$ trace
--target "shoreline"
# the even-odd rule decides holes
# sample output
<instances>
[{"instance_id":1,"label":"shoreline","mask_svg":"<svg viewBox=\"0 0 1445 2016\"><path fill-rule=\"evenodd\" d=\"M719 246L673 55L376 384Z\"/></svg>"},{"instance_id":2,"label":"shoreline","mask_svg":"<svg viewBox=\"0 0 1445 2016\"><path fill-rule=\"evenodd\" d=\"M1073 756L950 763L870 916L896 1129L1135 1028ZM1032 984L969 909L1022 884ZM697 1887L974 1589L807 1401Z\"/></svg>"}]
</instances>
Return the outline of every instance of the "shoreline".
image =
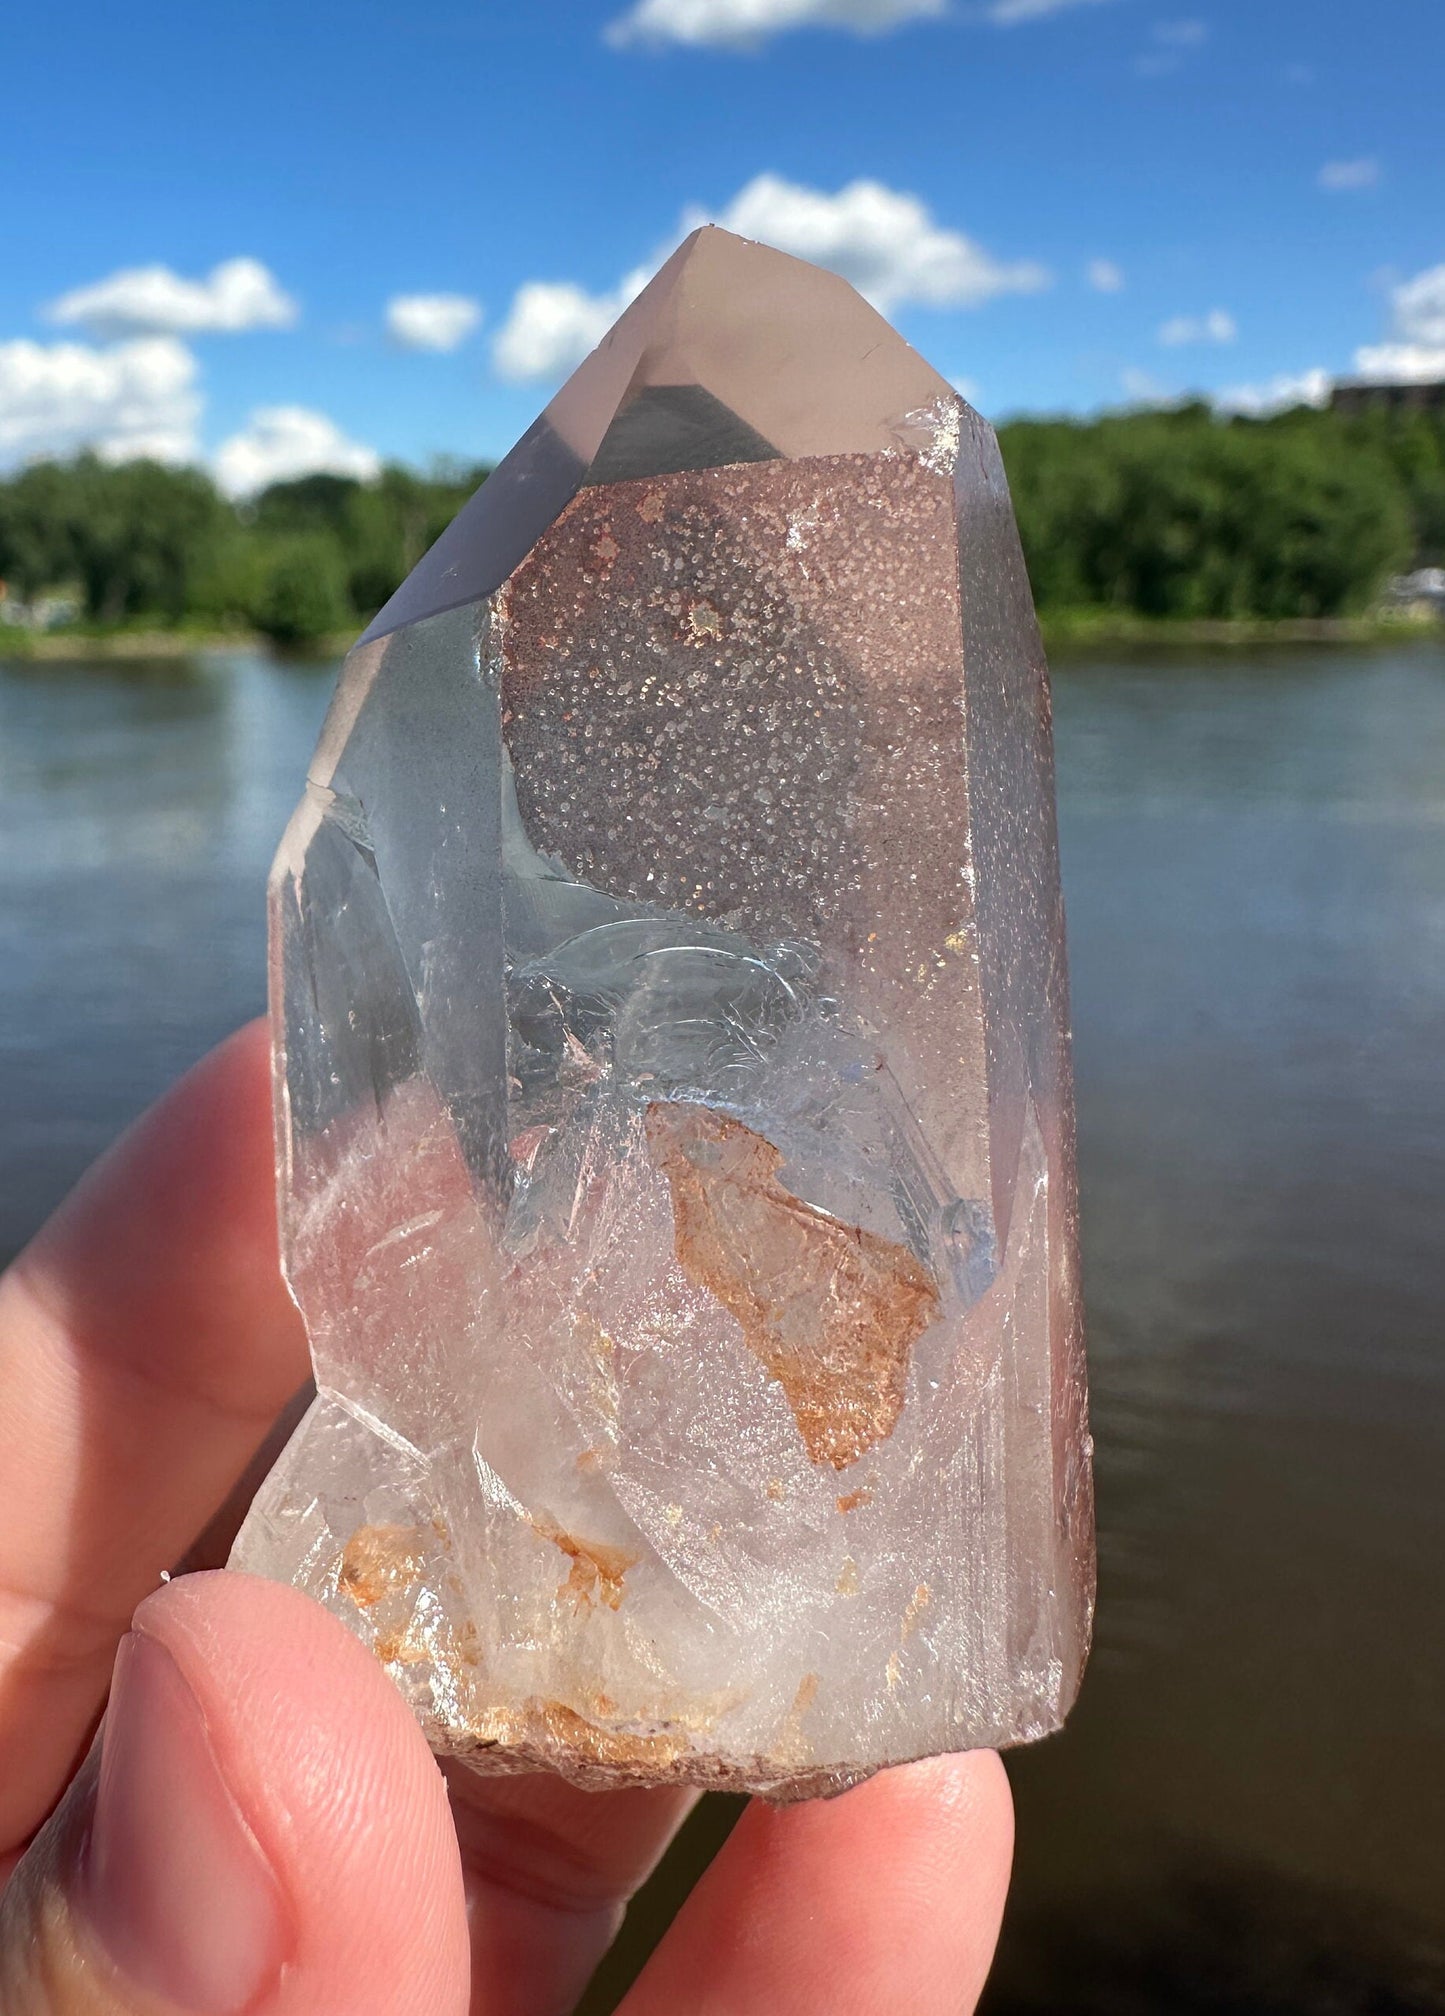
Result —
<instances>
[{"instance_id":1,"label":"shoreline","mask_svg":"<svg viewBox=\"0 0 1445 2016\"><path fill-rule=\"evenodd\" d=\"M262 651L294 662L329 661L344 656L361 634L362 624L354 630L317 640L314 644L281 651L261 634L246 631L126 630L92 632L68 629L34 632L16 628L0 631L0 661L67 663L183 658L222 651Z\"/></svg>"},{"instance_id":2,"label":"shoreline","mask_svg":"<svg viewBox=\"0 0 1445 2016\"><path fill-rule=\"evenodd\" d=\"M1042 615L1039 620L1046 648L1195 645L1240 646L1335 643L1350 644L1445 639L1445 616L1396 612L1344 617L1291 618L1159 619L1105 611L1086 610Z\"/></svg>"},{"instance_id":3,"label":"shoreline","mask_svg":"<svg viewBox=\"0 0 1445 2016\"><path fill-rule=\"evenodd\" d=\"M1083 610L1041 615L1040 627L1046 648L1052 652L1092 647L1249 646L1293 644L1402 642L1445 638L1445 617L1404 612L1348 617L1268 619L1150 619L1122 612ZM31 632L17 627L0 629L0 662L56 664L180 658L226 650L265 651L294 662L329 661L344 656L361 632L359 628L282 652L259 633L241 631L132 630Z\"/></svg>"}]
</instances>

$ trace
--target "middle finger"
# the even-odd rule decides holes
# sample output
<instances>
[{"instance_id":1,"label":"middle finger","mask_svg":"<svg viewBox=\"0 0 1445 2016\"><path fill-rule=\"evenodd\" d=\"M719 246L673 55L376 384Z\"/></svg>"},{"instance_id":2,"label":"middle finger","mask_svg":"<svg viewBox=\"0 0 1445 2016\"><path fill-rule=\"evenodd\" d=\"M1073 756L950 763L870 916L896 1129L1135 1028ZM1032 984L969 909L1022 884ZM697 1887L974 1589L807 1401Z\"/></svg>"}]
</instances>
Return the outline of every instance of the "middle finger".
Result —
<instances>
[{"instance_id":1,"label":"middle finger","mask_svg":"<svg viewBox=\"0 0 1445 2016\"><path fill-rule=\"evenodd\" d=\"M627 1902L656 1864L699 1795L687 1787L661 1787L589 1793L547 1772L485 1777L450 1761L445 1765L466 1880L473 1961L472 2016L566 2016L619 1929Z\"/></svg>"}]
</instances>

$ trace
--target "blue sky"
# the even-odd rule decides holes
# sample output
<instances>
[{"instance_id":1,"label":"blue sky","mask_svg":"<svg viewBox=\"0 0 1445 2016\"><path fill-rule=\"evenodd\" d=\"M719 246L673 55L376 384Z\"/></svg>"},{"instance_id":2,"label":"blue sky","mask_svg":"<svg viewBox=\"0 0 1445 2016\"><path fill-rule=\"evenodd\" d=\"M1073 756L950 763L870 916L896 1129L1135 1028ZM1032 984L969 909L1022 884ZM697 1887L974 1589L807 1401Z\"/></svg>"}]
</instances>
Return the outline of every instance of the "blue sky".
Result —
<instances>
[{"instance_id":1,"label":"blue sky","mask_svg":"<svg viewBox=\"0 0 1445 2016\"><path fill-rule=\"evenodd\" d=\"M906 335L995 418L1020 410L1087 410L1196 389L1240 400L1307 393L1359 368L1445 376L1445 11L1436 0L709 0L411 0L253 0L245 7L74 0L67 8L11 10L0 61L0 168L8 198L0 247L0 464L94 442L112 456L150 449L209 462L235 490L302 467L501 453L689 217L708 214L836 264L871 291Z\"/></svg>"}]
</instances>

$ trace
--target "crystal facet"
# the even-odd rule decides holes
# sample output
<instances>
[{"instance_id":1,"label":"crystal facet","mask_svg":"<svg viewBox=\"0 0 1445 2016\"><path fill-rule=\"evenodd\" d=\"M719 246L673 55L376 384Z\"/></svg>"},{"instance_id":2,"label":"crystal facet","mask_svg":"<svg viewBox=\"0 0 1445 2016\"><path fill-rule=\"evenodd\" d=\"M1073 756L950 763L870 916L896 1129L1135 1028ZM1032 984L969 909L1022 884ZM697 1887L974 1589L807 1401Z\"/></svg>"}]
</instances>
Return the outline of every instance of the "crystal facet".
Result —
<instances>
[{"instance_id":1,"label":"crystal facet","mask_svg":"<svg viewBox=\"0 0 1445 2016\"><path fill-rule=\"evenodd\" d=\"M490 1770L550 1765L587 1784L678 1779L794 1797L838 1789L889 1763L947 1749L1022 1741L1057 1727L1078 1688L1092 1608L1092 1531L1077 1263L1072 1105L1046 672L993 432L843 281L711 228L687 240L423 560L350 656L271 886L281 1208L286 1270L311 1335L320 1395L252 1507L233 1560L312 1591L384 1660L437 1748Z\"/></svg>"}]
</instances>

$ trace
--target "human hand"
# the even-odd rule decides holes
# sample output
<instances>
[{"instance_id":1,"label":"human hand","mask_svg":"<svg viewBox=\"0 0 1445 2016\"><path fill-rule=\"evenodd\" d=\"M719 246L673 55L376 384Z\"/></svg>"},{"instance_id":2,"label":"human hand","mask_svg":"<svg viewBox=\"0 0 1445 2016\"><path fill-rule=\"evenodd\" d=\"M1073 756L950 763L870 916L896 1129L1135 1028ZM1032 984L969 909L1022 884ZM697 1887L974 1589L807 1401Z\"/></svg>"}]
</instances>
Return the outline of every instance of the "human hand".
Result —
<instances>
[{"instance_id":1,"label":"human hand","mask_svg":"<svg viewBox=\"0 0 1445 2016\"><path fill-rule=\"evenodd\" d=\"M439 1771L405 1705L369 1654L335 1620L293 1590L236 1574L196 1573L156 1586L218 1509L307 1371L304 1336L277 1274L265 1030L252 1024L207 1058L109 1153L0 1283L0 1883L0 2011L5 2016L464 2016L563 2016L691 1803L678 1789L586 1793L544 1774L491 1780ZM1007 1884L1012 1816L999 1759L977 1752L894 1769L830 1803L748 1809L624 2004L625 2016L959 2016L973 2007L991 1956ZM110 1685L101 1737L85 1752Z\"/></svg>"}]
</instances>

